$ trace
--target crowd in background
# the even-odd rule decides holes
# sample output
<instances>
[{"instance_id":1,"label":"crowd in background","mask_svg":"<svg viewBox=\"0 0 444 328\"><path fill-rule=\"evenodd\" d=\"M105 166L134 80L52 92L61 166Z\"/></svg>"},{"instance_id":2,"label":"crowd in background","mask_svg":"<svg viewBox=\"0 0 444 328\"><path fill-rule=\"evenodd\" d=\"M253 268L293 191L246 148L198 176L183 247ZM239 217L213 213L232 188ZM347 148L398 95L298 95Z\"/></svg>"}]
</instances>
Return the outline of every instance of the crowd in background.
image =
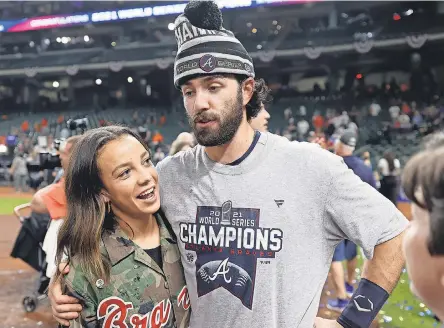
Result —
<instances>
[{"instance_id":1,"label":"crowd in background","mask_svg":"<svg viewBox=\"0 0 444 328\"><path fill-rule=\"evenodd\" d=\"M346 99L340 99L331 105L325 105L320 109L308 110L306 105L292 105L301 101L295 98L287 108L274 111L275 104L266 105L272 117L284 118L284 125L270 131L294 141L318 142L325 148L333 151L335 143L344 132L351 131L357 135L359 146L370 144L382 144L387 148L376 164L372 158L375 154L366 151L359 155L373 169L377 185L382 193L395 202L397 197L397 181L401 171L401 162L391 150L393 134L414 133L420 138L443 127L444 106L440 106L438 101L433 102L429 95L430 104L404 100L411 98L411 94L403 91L404 87L397 85L395 80L377 90L373 87L356 86L353 96L356 105L361 99L372 100L361 106L355 105L345 107ZM5 177L7 181L12 181L17 192L25 192L31 189L37 190L51 183L57 174L57 168L42 168L42 152L46 156L57 156L56 141L47 119L43 118L40 122L31 123L24 119L20 127L11 127L11 133L16 139L14 147L9 147L14 157ZM195 141L189 132L189 127L184 116L176 122L169 122L169 112L150 110L131 110L125 122L111 122L101 118L98 123L99 126L118 123L129 126L142 137L151 150L153 162L157 163L166 157L193 146ZM171 143L167 142L162 130L167 123L178 125L183 132ZM63 125L59 137L65 139L75 132L65 123L65 117L60 113L56 123ZM323 91L315 86L311 103L316 103ZM3 135L0 144L7 143ZM30 134L39 136L31 139ZM180 111L177 107L172 111Z\"/></svg>"}]
</instances>

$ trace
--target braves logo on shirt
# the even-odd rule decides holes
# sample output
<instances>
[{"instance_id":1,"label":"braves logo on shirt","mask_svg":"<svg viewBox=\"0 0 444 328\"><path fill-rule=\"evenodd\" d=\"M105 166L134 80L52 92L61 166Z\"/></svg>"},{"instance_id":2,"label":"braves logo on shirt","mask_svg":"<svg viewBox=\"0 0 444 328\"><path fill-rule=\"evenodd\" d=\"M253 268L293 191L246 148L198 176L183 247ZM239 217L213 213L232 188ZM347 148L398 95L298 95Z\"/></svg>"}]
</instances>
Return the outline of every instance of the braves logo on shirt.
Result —
<instances>
[{"instance_id":1,"label":"braves logo on shirt","mask_svg":"<svg viewBox=\"0 0 444 328\"><path fill-rule=\"evenodd\" d=\"M283 232L279 229L269 228L263 228L259 226L260 210L252 208L234 208L231 201L227 201L220 206L201 206L197 207L196 223L180 223L180 239L185 245L185 249L193 251L198 255L195 262L198 297L200 297L207 294L220 287L224 288L241 300L242 304L252 310L257 260L259 258L274 258L276 253L280 251L282 247Z\"/></svg>"}]
</instances>

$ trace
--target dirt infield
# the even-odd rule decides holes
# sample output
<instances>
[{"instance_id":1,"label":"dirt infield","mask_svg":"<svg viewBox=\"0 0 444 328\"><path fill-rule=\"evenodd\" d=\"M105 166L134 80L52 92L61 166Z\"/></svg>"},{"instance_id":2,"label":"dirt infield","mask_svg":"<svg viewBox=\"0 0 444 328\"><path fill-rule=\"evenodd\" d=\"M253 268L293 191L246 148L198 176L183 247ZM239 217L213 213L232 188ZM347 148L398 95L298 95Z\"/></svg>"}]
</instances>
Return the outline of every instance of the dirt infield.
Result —
<instances>
[{"instance_id":1,"label":"dirt infield","mask_svg":"<svg viewBox=\"0 0 444 328\"><path fill-rule=\"evenodd\" d=\"M31 191L30 191L26 193L16 193L14 189L11 187L7 187L1 186L0 189L0 198L19 198L23 197L24 198L28 197L30 198L32 197L34 193Z\"/></svg>"},{"instance_id":2,"label":"dirt infield","mask_svg":"<svg viewBox=\"0 0 444 328\"><path fill-rule=\"evenodd\" d=\"M0 314L1 327L30 328L40 327L45 328L55 328L57 325L51 315L48 301L46 300L39 304L35 312L31 313L26 313L22 306L22 300L24 296L31 295L36 288L36 280L38 276L37 272L21 260L11 258L10 253L20 228L20 224L16 217L11 215L1 215L0 222L2 229L0 229L0 284L2 288L0 295L0 308L4 309Z\"/></svg>"}]
</instances>

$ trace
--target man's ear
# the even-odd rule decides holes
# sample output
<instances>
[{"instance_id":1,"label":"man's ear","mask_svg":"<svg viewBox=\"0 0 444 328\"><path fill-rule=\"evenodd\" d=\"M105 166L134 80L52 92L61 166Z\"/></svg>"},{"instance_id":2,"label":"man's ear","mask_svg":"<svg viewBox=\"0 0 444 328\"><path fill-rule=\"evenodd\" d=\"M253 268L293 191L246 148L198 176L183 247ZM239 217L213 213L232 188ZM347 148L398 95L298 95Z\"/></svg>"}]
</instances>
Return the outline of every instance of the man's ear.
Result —
<instances>
[{"instance_id":1,"label":"man's ear","mask_svg":"<svg viewBox=\"0 0 444 328\"><path fill-rule=\"evenodd\" d=\"M253 78L249 77L243 83L242 88L243 102L243 106L246 106L250 101L252 97L254 92L255 82Z\"/></svg>"}]
</instances>

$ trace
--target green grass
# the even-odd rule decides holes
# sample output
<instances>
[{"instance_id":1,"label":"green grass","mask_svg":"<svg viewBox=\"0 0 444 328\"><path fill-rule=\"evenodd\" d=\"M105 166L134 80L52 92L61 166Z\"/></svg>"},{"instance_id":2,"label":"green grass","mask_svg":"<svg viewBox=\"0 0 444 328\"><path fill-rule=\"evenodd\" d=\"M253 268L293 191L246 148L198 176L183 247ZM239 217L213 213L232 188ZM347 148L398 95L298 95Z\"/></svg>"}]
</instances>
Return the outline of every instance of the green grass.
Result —
<instances>
[{"instance_id":1,"label":"green grass","mask_svg":"<svg viewBox=\"0 0 444 328\"><path fill-rule=\"evenodd\" d=\"M427 307L411 293L409 285L409 277L405 271L402 275L398 284L383 308L380 313L380 328L414 328L437 327L436 321L426 312L430 313ZM358 266L362 268L363 259L361 255L358 256ZM425 315L421 317L420 312ZM389 320L384 321L384 318Z\"/></svg>"},{"instance_id":2,"label":"green grass","mask_svg":"<svg viewBox=\"0 0 444 328\"><path fill-rule=\"evenodd\" d=\"M25 203L27 203L32 199L29 197L1 197L0 195L0 215L6 215L13 214L13 211L14 207Z\"/></svg>"}]
</instances>

